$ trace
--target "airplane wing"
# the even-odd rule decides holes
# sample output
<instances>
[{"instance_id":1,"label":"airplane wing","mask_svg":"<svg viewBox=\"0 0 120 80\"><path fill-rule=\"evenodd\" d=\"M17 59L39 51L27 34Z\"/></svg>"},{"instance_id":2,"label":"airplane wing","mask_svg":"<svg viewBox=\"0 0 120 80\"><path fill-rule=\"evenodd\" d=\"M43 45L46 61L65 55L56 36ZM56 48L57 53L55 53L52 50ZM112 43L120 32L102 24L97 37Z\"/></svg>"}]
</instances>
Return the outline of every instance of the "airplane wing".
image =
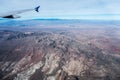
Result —
<instances>
[{"instance_id":1,"label":"airplane wing","mask_svg":"<svg viewBox=\"0 0 120 80\"><path fill-rule=\"evenodd\" d=\"M1 18L9 18L14 19L15 18L19 18L21 17L16 14L18 14L30 11L35 10L36 12L40 12L39 11L40 6L38 6L33 9L27 9L18 11L7 13L9 14L0 15Z\"/></svg>"}]
</instances>

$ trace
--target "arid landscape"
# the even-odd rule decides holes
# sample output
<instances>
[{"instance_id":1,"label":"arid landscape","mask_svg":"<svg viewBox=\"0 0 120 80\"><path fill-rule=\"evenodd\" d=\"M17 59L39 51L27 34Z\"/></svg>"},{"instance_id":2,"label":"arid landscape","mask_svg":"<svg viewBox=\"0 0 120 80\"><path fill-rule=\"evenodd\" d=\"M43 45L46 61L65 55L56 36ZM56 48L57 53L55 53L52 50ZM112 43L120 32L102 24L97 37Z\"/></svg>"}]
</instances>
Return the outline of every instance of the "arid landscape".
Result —
<instances>
[{"instance_id":1,"label":"arid landscape","mask_svg":"<svg viewBox=\"0 0 120 80\"><path fill-rule=\"evenodd\" d=\"M45 20L17 21L2 21L1 19L0 26L0 80L120 80L120 30L119 21L115 22L111 21L101 22L91 21L67 20Z\"/></svg>"}]
</instances>

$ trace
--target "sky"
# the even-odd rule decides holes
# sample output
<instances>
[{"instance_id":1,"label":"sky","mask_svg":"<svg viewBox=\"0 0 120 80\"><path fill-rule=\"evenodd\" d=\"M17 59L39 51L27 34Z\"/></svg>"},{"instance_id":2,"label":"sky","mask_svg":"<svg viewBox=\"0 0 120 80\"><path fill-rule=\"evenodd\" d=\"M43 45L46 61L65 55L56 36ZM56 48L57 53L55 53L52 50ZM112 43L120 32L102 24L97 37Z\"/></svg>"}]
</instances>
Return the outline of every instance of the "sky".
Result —
<instances>
[{"instance_id":1,"label":"sky","mask_svg":"<svg viewBox=\"0 0 120 80\"><path fill-rule=\"evenodd\" d=\"M8 13L13 11L26 9L30 9L35 7L39 5L41 6L40 11L39 13L38 13L34 11L23 13L18 15L22 16L22 18L46 18L44 19L48 18L52 18L65 19L120 19L120 0L0 0L0 14Z\"/></svg>"}]
</instances>

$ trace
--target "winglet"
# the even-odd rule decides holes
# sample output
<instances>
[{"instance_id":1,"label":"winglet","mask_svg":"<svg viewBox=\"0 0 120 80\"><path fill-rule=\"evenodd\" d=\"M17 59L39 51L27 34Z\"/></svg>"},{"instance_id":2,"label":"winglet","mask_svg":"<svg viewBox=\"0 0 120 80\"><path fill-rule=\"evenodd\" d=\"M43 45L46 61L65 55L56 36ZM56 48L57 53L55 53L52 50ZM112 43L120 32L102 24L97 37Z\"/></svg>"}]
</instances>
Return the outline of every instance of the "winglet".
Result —
<instances>
[{"instance_id":1,"label":"winglet","mask_svg":"<svg viewBox=\"0 0 120 80\"><path fill-rule=\"evenodd\" d=\"M39 10L40 6L39 6L34 9L36 10L34 11L39 12Z\"/></svg>"}]
</instances>

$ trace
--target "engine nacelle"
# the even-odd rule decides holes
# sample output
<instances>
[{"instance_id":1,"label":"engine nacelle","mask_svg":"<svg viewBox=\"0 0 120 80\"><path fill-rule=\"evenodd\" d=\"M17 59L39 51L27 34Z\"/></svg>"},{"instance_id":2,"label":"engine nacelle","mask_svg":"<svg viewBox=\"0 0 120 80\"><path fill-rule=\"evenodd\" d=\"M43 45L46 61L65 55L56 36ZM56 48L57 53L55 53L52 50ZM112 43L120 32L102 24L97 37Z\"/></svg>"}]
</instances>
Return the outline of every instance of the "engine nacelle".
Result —
<instances>
[{"instance_id":1,"label":"engine nacelle","mask_svg":"<svg viewBox=\"0 0 120 80\"><path fill-rule=\"evenodd\" d=\"M16 15L11 15L3 17L4 18L20 18L20 16Z\"/></svg>"}]
</instances>

